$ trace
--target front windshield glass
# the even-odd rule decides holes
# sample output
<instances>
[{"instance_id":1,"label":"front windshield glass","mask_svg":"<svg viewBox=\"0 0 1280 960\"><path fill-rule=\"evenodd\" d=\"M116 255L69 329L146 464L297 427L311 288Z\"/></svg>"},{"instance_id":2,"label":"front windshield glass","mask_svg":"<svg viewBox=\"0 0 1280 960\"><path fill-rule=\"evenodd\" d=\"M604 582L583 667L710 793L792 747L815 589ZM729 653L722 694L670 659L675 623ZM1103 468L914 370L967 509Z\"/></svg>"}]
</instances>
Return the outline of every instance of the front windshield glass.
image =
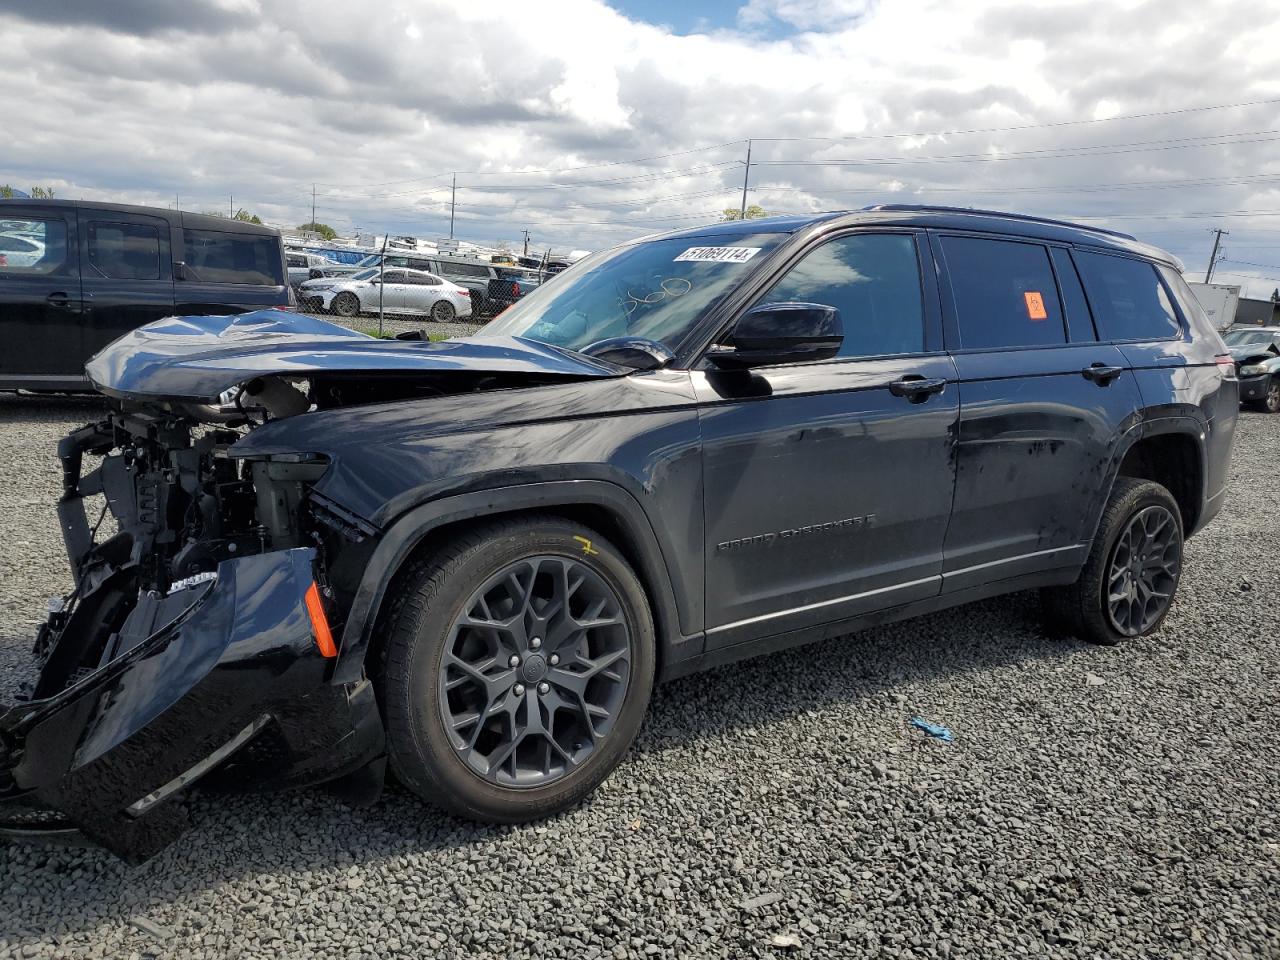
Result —
<instances>
[{"instance_id":1,"label":"front windshield glass","mask_svg":"<svg viewBox=\"0 0 1280 960\"><path fill-rule=\"evenodd\" d=\"M1267 333L1256 331L1233 331L1224 335L1224 342L1230 346L1258 343L1267 343L1271 339L1271 335Z\"/></svg>"},{"instance_id":2,"label":"front windshield glass","mask_svg":"<svg viewBox=\"0 0 1280 960\"><path fill-rule=\"evenodd\" d=\"M380 270L375 268L376 269L371 269L363 270L351 275L351 279L362 281L371 279L378 276Z\"/></svg>"},{"instance_id":3,"label":"front windshield glass","mask_svg":"<svg viewBox=\"0 0 1280 960\"><path fill-rule=\"evenodd\" d=\"M786 234L762 233L731 237L689 237L653 240L619 247L590 256L520 300L491 323L478 336L519 336L577 351L604 339L625 336L645 337L674 348L709 307L726 295L784 239Z\"/></svg>"},{"instance_id":4,"label":"front windshield glass","mask_svg":"<svg viewBox=\"0 0 1280 960\"><path fill-rule=\"evenodd\" d=\"M377 254L373 254L365 257L358 262L355 266L362 267L376 266L379 264L381 255Z\"/></svg>"}]
</instances>

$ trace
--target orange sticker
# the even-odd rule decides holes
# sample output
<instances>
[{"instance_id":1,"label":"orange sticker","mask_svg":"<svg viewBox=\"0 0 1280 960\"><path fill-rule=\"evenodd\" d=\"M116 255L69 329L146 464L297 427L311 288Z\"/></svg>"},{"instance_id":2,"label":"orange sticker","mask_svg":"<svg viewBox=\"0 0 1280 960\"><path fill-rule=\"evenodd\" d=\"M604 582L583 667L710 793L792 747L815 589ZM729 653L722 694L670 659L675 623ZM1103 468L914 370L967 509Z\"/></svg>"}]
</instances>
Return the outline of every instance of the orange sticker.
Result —
<instances>
[{"instance_id":1,"label":"orange sticker","mask_svg":"<svg viewBox=\"0 0 1280 960\"><path fill-rule=\"evenodd\" d=\"M1041 293L1037 291L1026 291L1024 295L1027 310L1029 318L1034 321L1038 321L1047 319L1047 314Z\"/></svg>"}]
</instances>

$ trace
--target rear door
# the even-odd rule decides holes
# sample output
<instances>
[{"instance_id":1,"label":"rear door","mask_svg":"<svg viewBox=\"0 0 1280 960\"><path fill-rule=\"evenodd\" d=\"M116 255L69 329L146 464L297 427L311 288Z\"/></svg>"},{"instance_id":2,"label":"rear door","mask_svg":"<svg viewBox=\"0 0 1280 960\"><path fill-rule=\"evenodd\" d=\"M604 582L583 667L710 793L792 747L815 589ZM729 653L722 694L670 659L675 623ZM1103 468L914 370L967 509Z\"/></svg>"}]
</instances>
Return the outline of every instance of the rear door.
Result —
<instances>
[{"instance_id":1,"label":"rear door","mask_svg":"<svg viewBox=\"0 0 1280 960\"><path fill-rule=\"evenodd\" d=\"M1141 398L1124 355L1116 346L1098 342L1079 278L1066 247L1021 239L960 234L935 234L932 239L941 272L947 342L958 371L960 408L955 501L945 547L944 592L1081 563L1093 532L1093 511L1099 485L1105 481L1122 433L1134 422Z\"/></svg>"},{"instance_id":2,"label":"rear door","mask_svg":"<svg viewBox=\"0 0 1280 960\"><path fill-rule=\"evenodd\" d=\"M407 311L415 313L429 313L433 305L440 295L443 284L440 278L428 273L408 273L404 288L404 306Z\"/></svg>"},{"instance_id":3,"label":"rear door","mask_svg":"<svg viewBox=\"0 0 1280 960\"><path fill-rule=\"evenodd\" d=\"M85 304L84 352L86 358L129 331L174 313L174 292L169 222L162 218L107 210L81 209L79 213L79 238L82 268L82 287Z\"/></svg>"},{"instance_id":4,"label":"rear door","mask_svg":"<svg viewBox=\"0 0 1280 960\"><path fill-rule=\"evenodd\" d=\"M82 376L84 359L81 284L78 265L77 226L75 208L24 206L0 206L0 381L22 378L28 385L37 386L45 379L66 380Z\"/></svg>"}]
</instances>

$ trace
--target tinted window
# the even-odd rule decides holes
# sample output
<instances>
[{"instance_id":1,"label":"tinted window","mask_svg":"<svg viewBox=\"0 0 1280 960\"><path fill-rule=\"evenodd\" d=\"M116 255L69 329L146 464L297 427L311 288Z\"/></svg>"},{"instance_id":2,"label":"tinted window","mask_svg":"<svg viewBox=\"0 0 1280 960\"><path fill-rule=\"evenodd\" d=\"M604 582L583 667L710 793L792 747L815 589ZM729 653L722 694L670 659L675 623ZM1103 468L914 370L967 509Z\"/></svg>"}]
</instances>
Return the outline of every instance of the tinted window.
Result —
<instances>
[{"instance_id":1,"label":"tinted window","mask_svg":"<svg viewBox=\"0 0 1280 960\"><path fill-rule=\"evenodd\" d=\"M289 254L287 257L287 265L290 267L308 267L308 261L306 257L301 255Z\"/></svg>"},{"instance_id":2,"label":"tinted window","mask_svg":"<svg viewBox=\"0 0 1280 960\"><path fill-rule=\"evenodd\" d=\"M143 224L90 221L87 228L87 246L89 263L98 276L117 279L158 280L160 276L160 240L158 228Z\"/></svg>"},{"instance_id":3,"label":"tinted window","mask_svg":"<svg viewBox=\"0 0 1280 960\"><path fill-rule=\"evenodd\" d=\"M1091 342L1097 340L1089 308L1079 276L1070 254L1065 248L1050 248L1066 313L1071 342Z\"/></svg>"},{"instance_id":4,"label":"tinted window","mask_svg":"<svg viewBox=\"0 0 1280 960\"><path fill-rule=\"evenodd\" d=\"M401 283L406 282L406 274L401 271L395 271L387 270L383 272L382 279L384 283Z\"/></svg>"},{"instance_id":5,"label":"tinted window","mask_svg":"<svg viewBox=\"0 0 1280 960\"><path fill-rule=\"evenodd\" d=\"M943 237L942 243L956 309L962 348L974 349L1062 344L1066 342L1062 311L1047 248L1037 244L964 237Z\"/></svg>"},{"instance_id":6,"label":"tinted window","mask_svg":"<svg viewBox=\"0 0 1280 960\"><path fill-rule=\"evenodd\" d=\"M439 285L441 282L439 278L426 274L407 274L404 282L414 285L424 285L426 286Z\"/></svg>"},{"instance_id":7,"label":"tinted window","mask_svg":"<svg viewBox=\"0 0 1280 960\"><path fill-rule=\"evenodd\" d=\"M278 285L282 283L280 241L277 237L236 234L215 231L186 229L184 258L193 275L192 279L203 282Z\"/></svg>"},{"instance_id":8,"label":"tinted window","mask_svg":"<svg viewBox=\"0 0 1280 960\"><path fill-rule=\"evenodd\" d=\"M65 272L68 257L66 222L60 219L6 219L0 220L0 275L44 275Z\"/></svg>"},{"instance_id":9,"label":"tinted window","mask_svg":"<svg viewBox=\"0 0 1280 960\"><path fill-rule=\"evenodd\" d=\"M476 264L441 263L442 271L448 275L479 278L489 276L489 268Z\"/></svg>"},{"instance_id":10,"label":"tinted window","mask_svg":"<svg viewBox=\"0 0 1280 960\"><path fill-rule=\"evenodd\" d=\"M1075 255L1092 305L1099 334L1104 340L1144 340L1167 339L1181 335L1176 313L1167 293L1151 263L1125 257L1078 251Z\"/></svg>"},{"instance_id":11,"label":"tinted window","mask_svg":"<svg viewBox=\"0 0 1280 960\"><path fill-rule=\"evenodd\" d=\"M812 251L786 273L761 302L811 302L838 308L845 333L839 356L854 357L922 352L924 345L922 299L915 239L906 235L855 235L832 240Z\"/></svg>"}]
</instances>

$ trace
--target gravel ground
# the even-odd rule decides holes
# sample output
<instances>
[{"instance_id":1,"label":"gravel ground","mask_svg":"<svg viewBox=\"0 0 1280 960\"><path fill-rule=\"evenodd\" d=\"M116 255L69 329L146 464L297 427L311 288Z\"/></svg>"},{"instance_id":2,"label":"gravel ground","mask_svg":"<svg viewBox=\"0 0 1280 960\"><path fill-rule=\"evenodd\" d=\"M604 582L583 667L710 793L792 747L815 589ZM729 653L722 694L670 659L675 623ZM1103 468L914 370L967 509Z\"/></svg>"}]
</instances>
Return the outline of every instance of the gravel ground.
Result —
<instances>
[{"instance_id":1,"label":"gravel ground","mask_svg":"<svg viewBox=\"0 0 1280 960\"><path fill-rule=\"evenodd\" d=\"M1280 416L1243 415L1225 515L1191 543L1179 602L1157 637L1111 650L1049 639L1040 631L1034 597L1017 595L730 667L659 688L633 755L585 806L558 819L519 828L480 828L439 814L395 787L371 810L351 811L322 791L200 799L195 830L155 860L132 869L95 850L0 845L0 956L187 957L384 956L489 957L1263 957L1280 957L1280 831L1275 814L1280 785L1280 642L1275 605L1280 589ZM11 685L45 598L68 586L52 509L58 483L52 443L94 412L90 402L0 399L0 668ZM908 726L914 714L951 726L955 743L933 741Z\"/></svg>"}]
</instances>

